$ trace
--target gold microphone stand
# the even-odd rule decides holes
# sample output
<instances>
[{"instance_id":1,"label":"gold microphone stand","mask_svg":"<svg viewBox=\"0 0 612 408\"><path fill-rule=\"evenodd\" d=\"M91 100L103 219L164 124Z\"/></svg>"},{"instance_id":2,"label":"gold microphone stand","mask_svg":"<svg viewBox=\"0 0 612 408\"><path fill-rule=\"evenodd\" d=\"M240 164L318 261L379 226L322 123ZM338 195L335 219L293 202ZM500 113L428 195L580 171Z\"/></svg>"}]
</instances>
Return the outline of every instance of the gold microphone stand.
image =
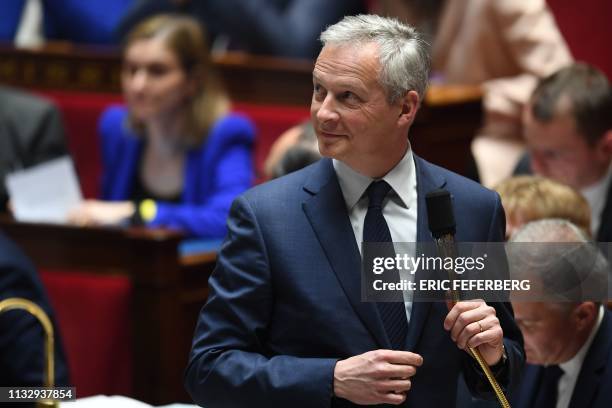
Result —
<instances>
[{"instance_id":1,"label":"gold microphone stand","mask_svg":"<svg viewBox=\"0 0 612 408\"><path fill-rule=\"evenodd\" d=\"M471 347L467 347L470 354L477 362L483 371L486 377L493 389L502 408L511 408L509 403L500 386L491 371L488 365L480 353L478 349ZM436 240L440 245L437 246L443 253L443 257L453 257L454 253L449 253L446 248L452 247L453 242L448 240L449 236L444 236ZM450 290L451 303L453 306L460 300L458 292L455 290ZM454 272L449 270L448 272L451 283L454 279Z\"/></svg>"},{"instance_id":2,"label":"gold microphone stand","mask_svg":"<svg viewBox=\"0 0 612 408\"><path fill-rule=\"evenodd\" d=\"M53 327L49 318L45 312L36 304L26 299L14 297L0 301L0 314L7 311L14 310L23 310L34 316L39 322L43 328L45 335L45 356L44 383L44 387L50 388L54 387L55 382L54 373L54 336ZM59 407L59 402L51 400L40 400L35 404L40 408L46 407L47 408L51 407L55 408Z\"/></svg>"}]
</instances>

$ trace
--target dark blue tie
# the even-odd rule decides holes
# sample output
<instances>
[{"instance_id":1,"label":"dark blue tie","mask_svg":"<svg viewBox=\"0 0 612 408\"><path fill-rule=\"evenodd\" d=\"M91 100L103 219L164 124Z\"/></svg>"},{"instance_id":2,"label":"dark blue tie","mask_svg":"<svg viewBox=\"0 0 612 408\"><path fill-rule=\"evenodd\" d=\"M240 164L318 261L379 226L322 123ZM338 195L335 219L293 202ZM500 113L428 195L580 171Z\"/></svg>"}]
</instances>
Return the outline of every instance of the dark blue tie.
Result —
<instances>
[{"instance_id":1,"label":"dark blue tie","mask_svg":"<svg viewBox=\"0 0 612 408\"><path fill-rule=\"evenodd\" d=\"M382 207L383 201L391 189L391 187L386 181L377 181L371 183L367 190L369 201L368 209L365 217L363 233L363 242L386 242L390 243L386 250L385 256L395 257L395 251L393 250L391 234L388 226L382 212ZM406 336L408 331L406 312L401 292L398 292L397 302L377 302L377 307L386 332L393 348L397 350L404 349ZM399 282L399 272L395 270L386 272L388 274L393 274L390 279L384 280Z\"/></svg>"},{"instance_id":2,"label":"dark blue tie","mask_svg":"<svg viewBox=\"0 0 612 408\"><path fill-rule=\"evenodd\" d=\"M556 406L558 390L558 382L564 371L557 365L552 365L542 369L543 372L539 386L536 392L535 402L531 408L555 408Z\"/></svg>"}]
</instances>

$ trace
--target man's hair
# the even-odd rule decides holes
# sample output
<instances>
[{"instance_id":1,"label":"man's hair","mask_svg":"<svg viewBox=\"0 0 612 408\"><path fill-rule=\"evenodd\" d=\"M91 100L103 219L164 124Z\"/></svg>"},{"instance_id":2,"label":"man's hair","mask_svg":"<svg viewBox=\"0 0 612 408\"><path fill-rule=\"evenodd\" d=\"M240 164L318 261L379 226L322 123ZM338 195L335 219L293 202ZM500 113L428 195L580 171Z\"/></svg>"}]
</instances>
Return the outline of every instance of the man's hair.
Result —
<instances>
[{"instance_id":1,"label":"man's hair","mask_svg":"<svg viewBox=\"0 0 612 408\"><path fill-rule=\"evenodd\" d=\"M554 119L557 112L559 102L563 96L568 98L571 103L571 113L575 120L577 129L585 138L590 145L594 145L607 131L612 129L612 89L606 76L596 68L584 63L576 63L561 69L540 81L531 98L531 106L533 117L542 122L547 123Z\"/></svg>"},{"instance_id":2,"label":"man's hair","mask_svg":"<svg viewBox=\"0 0 612 408\"><path fill-rule=\"evenodd\" d=\"M296 143L287 150L275 166L272 172L272 177L277 178L301 169L319 160L322 157L318 150L317 137L312 123L309 119L300 126L301 132Z\"/></svg>"},{"instance_id":3,"label":"man's hair","mask_svg":"<svg viewBox=\"0 0 612 408\"><path fill-rule=\"evenodd\" d=\"M589 300L598 303L607 297L608 282L610 274L610 270L608 262L597 247L582 230L567 220L557 219L543 219L526 224L514 234L507 249L511 275L516 278L526 275L532 278L537 277L541 279L544 297L548 300L567 302L578 302Z\"/></svg>"},{"instance_id":4,"label":"man's hair","mask_svg":"<svg viewBox=\"0 0 612 408\"><path fill-rule=\"evenodd\" d=\"M515 176L502 182L494 188L500 195L505 212L509 219L516 222L525 223L541 219L552 218L564 219L570 221L590 235L591 221L591 212L588 202L579 192L568 186L540 176Z\"/></svg>"},{"instance_id":5,"label":"man's hair","mask_svg":"<svg viewBox=\"0 0 612 408\"><path fill-rule=\"evenodd\" d=\"M339 22L329 27L321 34L320 39L324 46L329 44L340 45L349 44L358 46L365 43L375 42L378 46L380 68L379 79L382 86L386 89L389 102L393 103L412 89L417 92L421 101L423 100L428 80L430 64L429 46L414 28L395 19L372 15L358 15L356 16L347 16Z\"/></svg>"}]
</instances>

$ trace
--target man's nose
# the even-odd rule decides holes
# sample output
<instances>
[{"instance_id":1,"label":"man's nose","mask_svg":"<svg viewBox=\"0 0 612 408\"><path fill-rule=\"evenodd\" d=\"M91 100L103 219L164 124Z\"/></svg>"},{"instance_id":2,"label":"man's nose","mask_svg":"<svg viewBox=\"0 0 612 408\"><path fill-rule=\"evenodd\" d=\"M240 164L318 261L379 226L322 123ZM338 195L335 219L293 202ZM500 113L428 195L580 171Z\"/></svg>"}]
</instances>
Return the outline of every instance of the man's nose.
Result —
<instances>
[{"instance_id":1,"label":"man's nose","mask_svg":"<svg viewBox=\"0 0 612 408\"><path fill-rule=\"evenodd\" d=\"M328 93L325 98L320 104L319 108L316 115L319 123L324 127L328 127L334 124L338 121L339 117L336 108L336 102L332 94Z\"/></svg>"}]
</instances>

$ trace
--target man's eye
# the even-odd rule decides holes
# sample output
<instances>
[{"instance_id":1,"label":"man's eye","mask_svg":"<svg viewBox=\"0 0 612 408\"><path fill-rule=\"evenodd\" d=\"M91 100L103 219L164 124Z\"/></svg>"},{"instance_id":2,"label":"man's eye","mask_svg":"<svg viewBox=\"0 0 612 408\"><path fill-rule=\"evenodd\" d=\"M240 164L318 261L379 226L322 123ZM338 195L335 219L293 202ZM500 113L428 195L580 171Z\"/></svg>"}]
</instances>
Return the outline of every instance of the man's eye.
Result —
<instances>
[{"instance_id":1,"label":"man's eye","mask_svg":"<svg viewBox=\"0 0 612 408\"><path fill-rule=\"evenodd\" d=\"M340 99L345 100L354 101L358 100L358 98L354 93L349 91L345 91L340 94Z\"/></svg>"},{"instance_id":2,"label":"man's eye","mask_svg":"<svg viewBox=\"0 0 612 408\"><path fill-rule=\"evenodd\" d=\"M322 86L318 84L314 84L313 87L313 94L317 97L319 98L324 97L325 93L325 89Z\"/></svg>"}]
</instances>

